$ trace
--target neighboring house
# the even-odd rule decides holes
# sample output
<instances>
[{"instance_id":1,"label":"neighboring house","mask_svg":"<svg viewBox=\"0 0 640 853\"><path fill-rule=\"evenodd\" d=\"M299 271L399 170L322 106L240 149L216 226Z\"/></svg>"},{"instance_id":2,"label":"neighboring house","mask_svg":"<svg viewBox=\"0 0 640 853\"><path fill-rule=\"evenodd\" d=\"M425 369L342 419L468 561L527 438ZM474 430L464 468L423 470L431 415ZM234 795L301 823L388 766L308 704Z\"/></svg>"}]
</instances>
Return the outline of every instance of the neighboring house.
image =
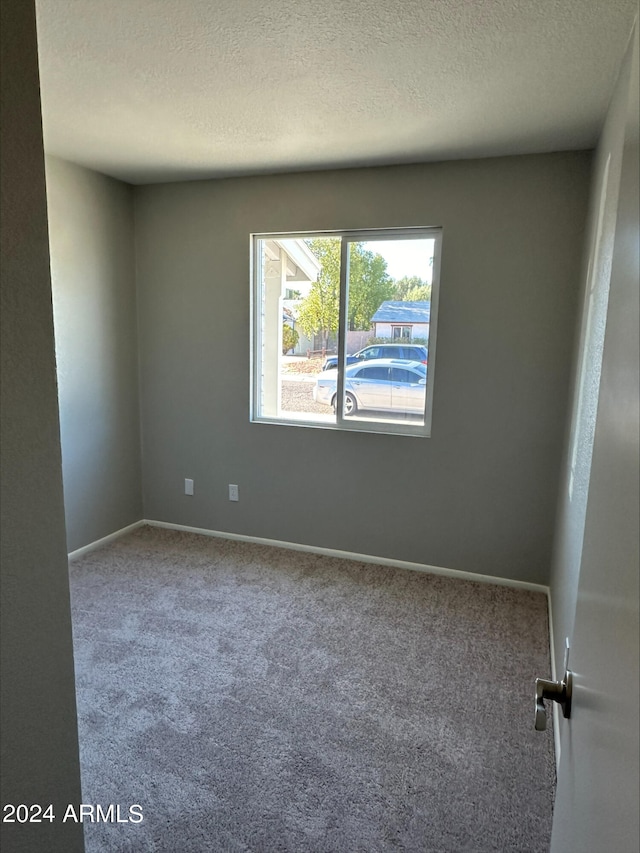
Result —
<instances>
[{"instance_id":1,"label":"neighboring house","mask_svg":"<svg viewBox=\"0 0 640 853\"><path fill-rule=\"evenodd\" d=\"M391 340L399 340L428 339L429 335L430 311L430 301L384 301L372 318L373 334L375 338L387 338Z\"/></svg>"},{"instance_id":2,"label":"neighboring house","mask_svg":"<svg viewBox=\"0 0 640 853\"><path fill-rule=\"evenodd\" d=\"M277 238L263 240L264 254L261 260L262 268L263 308L261 320L264 357L264 371L262 379L263 408L271 413L279 413L281 404L280 368L283 351L283 324L287 323L295 328L295 313L291 308L291 302L287 298L293 290L307 294L321 267L318 260L302 238Z\"/></svg>"},{"instance_id":3,"label":"neighboring house","mask_svg":"<svg viewBox=\"0 0 640 853\"><path fill-rule=\"evenodd\" d=\"M297 308L302 298L308 294L312 282L316 280L320 269L320 263L302 238L280 239L275 238L264 241L263 275L264 279L265 297L264 327L265 341L269 341L271 346L275 345L277 354L282 354L282 324L286 323L298 331L300 338L294 354L305 354L309 344L308 340L297 326ZM273 376L274 390L277 383L277 369ZM294 293L298 294L294 299L290 298ZM277 367L277 360L272 363Z\"/></svg>"}]
</instances>

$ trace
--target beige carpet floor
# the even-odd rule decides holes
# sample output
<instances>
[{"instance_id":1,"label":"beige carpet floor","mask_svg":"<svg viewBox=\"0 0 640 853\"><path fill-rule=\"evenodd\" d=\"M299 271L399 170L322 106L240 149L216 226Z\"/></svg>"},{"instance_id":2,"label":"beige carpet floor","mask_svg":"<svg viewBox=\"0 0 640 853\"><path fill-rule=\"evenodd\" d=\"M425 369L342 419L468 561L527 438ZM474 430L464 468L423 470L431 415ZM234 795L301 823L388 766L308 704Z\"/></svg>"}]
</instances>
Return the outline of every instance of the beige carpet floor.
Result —
<instances>
[{"instance_id":1,"label":"beige carpet floor","mask_svg":"<svg viewBox=\"0 0 640 853\"><path fill-rule=\"evenodd\" d=\"M322 556L145 527L70 564L83 792L84 803L120 805L123 819L132 803L141 805L143 822L86 824L87 853L114 851L197 853L208 851L431 851L435 853L545 851L549 845L555 778L552 731L536 733L533 727L534 678L550 674L546 598L541 594Z\"/></svg>"}]
</instances>

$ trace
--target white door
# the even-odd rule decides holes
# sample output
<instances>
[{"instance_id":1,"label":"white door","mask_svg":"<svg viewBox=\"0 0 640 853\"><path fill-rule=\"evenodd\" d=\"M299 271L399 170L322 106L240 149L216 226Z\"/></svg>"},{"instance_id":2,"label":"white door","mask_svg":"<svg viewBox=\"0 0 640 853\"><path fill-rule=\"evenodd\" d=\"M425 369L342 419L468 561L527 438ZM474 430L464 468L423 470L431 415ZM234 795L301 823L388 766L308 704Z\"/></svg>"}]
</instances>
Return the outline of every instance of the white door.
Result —
<instances>
[{"instance_id":1,"label":"white door","mask_svg":"<svg viewBox=\"0 0 640 853\"><path fill-rule=\"evenodd\" d=\"M631 124L636 130L628 135L624 152L603 359L576 614L569 665L575 675L571 719L562 725L561 753L551 847L553 853L639 853L639 607L639 431L638 166L638 69L636 48L631 97Z\"/></svg>"}]
</instances>

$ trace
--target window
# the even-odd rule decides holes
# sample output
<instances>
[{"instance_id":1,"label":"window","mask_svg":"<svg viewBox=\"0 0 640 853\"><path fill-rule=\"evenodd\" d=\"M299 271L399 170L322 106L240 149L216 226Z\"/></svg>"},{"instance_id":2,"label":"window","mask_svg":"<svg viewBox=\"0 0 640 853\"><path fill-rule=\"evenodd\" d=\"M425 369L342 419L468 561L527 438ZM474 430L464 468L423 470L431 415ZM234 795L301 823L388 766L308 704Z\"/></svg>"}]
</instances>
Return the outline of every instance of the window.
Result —
<instances>
[{"instance_id":1,"label":"window","mask_svg":"<svg viewBox=\"0 0 640 853\"><path fill-rule=\"evenodd\" d=\"M438 279L441 230L434 227L346 232L262 234L252 235L252 384L251 421L424 436L430 435L439 283Z\"/></svg>"},{"instance_id":2,"label":"window","mask_svg":"<svg viewBox=\"0 0 640 853\"><path fill-rule=\"evenodd\" d=\"M365 360L378 359L384 357L385 351L379 346L375 347L373 346L365 349L362 353L360 357ZM389 352L385 354L391 357L396 356L396 352Z\"/></svg>"},{"instance_id":3,"label":"window","mask_svg":"<svg viewBox=\"0 0 640 853\"><path fill-rule=\"evenodd\" d=\"M393 326L392 328L393 340L401 340L403 339L408 341L412 340L411 339L412 326Z\"/></svg>"},{"instance_id":4,"label":"window","mask_svg":"<svg viewBox=\"0 0 640 853\"><path fill-rule=\"evenodd\" d=\"M378 382L383 381L390 381L390 368L386 366L369 366L354 372L352 378L352 382L366 380Z\"/></svg>"},{"instance_id":5,"label":"window","mask_svg":"<svg viewBox=\"0 0 640 853\"><path fill-rule=\"evenodd\" d=\"M391 379L393 383L415 384L419 384L422 378L418 371L414 372L396 367L391 369Z\"/></svg>"}]
</instances>

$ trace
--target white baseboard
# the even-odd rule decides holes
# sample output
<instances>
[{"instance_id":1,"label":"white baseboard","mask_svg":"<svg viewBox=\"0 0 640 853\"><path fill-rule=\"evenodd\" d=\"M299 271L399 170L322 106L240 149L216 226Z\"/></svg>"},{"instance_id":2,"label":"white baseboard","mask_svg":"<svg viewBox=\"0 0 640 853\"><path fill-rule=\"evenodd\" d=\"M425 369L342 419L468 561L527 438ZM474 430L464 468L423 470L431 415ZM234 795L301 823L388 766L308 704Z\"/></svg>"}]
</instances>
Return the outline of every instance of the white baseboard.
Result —
<instances>
[{"instance_id":1,"label":"white baseboard","mask_svg":"<svg viewBox=\"0 0 640 853\"><path fill-rule=\"evenodd\" d=\"M505 586L542 593L548 596L549 588L543 585L459 570L352 552L247 535L224 532L153 520L145 519L142 523L151 526L214 537L301 551L369 563L373 563L471 581Z\"/></svg>"},{"instance_id":2,"label":"white baseboard","mask_svg":"<svg viewBox=\"0 0 640 853\"><path fill-rule=\"evenodd\" d=\"M69 553L68 556L69 561L76 559L113 541L122 537L145 524L144 520L140 520L98 540Z\"/></svg>"}]
</instances>

